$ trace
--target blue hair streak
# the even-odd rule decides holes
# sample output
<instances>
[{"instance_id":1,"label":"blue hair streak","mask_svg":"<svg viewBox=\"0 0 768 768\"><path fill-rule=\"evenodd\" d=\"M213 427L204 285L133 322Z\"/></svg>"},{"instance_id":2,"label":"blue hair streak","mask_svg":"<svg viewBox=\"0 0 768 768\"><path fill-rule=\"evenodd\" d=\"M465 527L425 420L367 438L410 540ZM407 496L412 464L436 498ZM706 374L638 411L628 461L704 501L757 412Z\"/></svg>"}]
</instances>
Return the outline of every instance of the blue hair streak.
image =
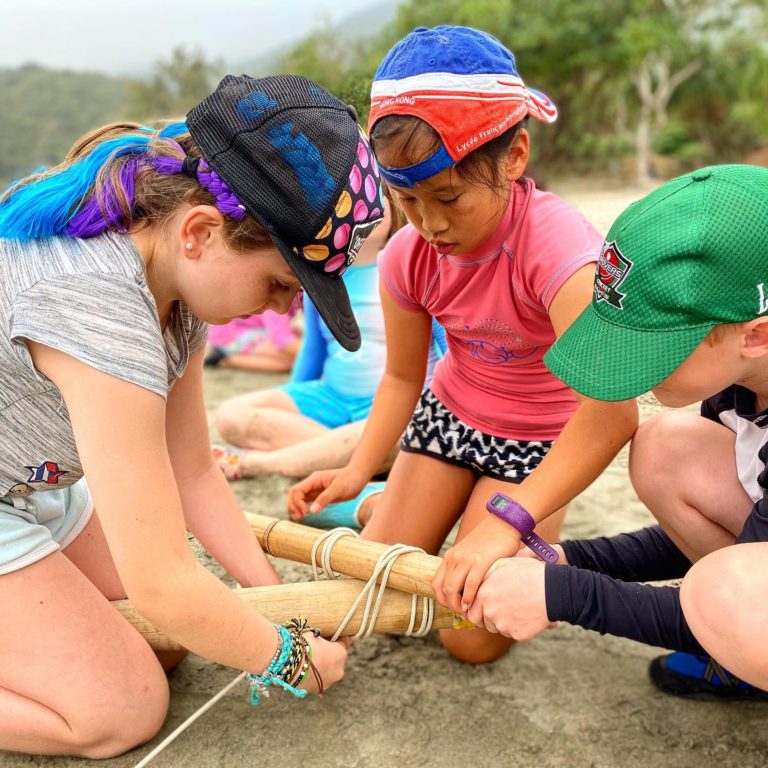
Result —
<instances>
[{"instance_id":1,"label":"blue hair streak","mask_svg":"<svg viewBox=\"0 0 768 768\"><path fill-rule=\"evenodd\" d=\"M66 234L76 237L91 237L111 228L121 230L131 222L123 222L125 211L132 209L135 174L150 149L153 137L174 138L188 131L184 122L169 125L158 134L147 128L137 127L128 133L101 141L83 157L45 173L39 177L20 181L11 186L0 204L0 237L28 240ZM114 184L109 174L114 164L119 162L121 167Z\"/></svg>"}]
</instances>

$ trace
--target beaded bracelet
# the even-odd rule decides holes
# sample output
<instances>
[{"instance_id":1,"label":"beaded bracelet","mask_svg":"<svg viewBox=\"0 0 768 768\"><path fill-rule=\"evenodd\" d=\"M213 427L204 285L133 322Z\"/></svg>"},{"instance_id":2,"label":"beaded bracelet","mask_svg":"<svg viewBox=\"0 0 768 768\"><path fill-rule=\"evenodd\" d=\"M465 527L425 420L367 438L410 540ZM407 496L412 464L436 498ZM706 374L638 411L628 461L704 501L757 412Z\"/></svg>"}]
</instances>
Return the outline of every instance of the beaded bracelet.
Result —
<instances>
[{"instance_id":1,"label":"beaded bracelet","mask_svg":"<svg viewBox=\"0 0 768 768\"><path fill-rule=\"evenodd\" d=\"M304 635L308 633L312 633L316 637L320 635L320 630L309 627L308 622L304 619L298 618L290 620L289 624L292 628L298 631L304 651L304 661L302 665L301 674L299 678L293 685L297 686L301 685L306 678L310 670L313 672L318 689L318 695L322 695L324 688L322 677L312 661L312 647Z\"/></svg>"},{"instance_id":2,"label":"beaded bracelet","mask_svg":"<svg viewBox=\"0 0 768 768\"><path fill-rule=\"evenodd\" d=\"M262 696L269 696L269 686L275 684L289 691L299 698L306 696L306 691L298 690L289 684L283 675L290 670L286 669L291 654L296 652L296 635L281 625L274 624L280 636L281 644L279 650L268 665L264 672L260 674L247 674L247 681L251 688L251 704L255 705L260 702Z\"/></svg>"},{"instance_id":3,"label":"beaded bracelet","mask_svg":"<svg viewBox=\"0 0 768 768\"><path fill-rule=\"evenodd\" d=\"M277 632L278 643L274 654L267 667L268 669L272 664L277 665L278 664L284 649L286 639L288 639L286 630L281 625L273 624Z\"/></svg>"},{"instance_id":4,"label":"beaded bracelet","mask_svg":"<svg viewBox=\"0 0 768 768\"><path fill-rule=\"evenodd\" d=\"M278 647L272 659L262 674L248 674L247 681L251 688L251 702L254 706L260 702L262 696L269 696L269 686L274 684L290 692L297 698L304 698L308 691L298 688L311 668L318 683L319 693L323 691L322 679L311 661L311 647L303 634L311 632L315 636L319 636L320 631L310 627L305 619L295 618L283 625L275 624L279 637Z\"/></svg>"}]
</instances>

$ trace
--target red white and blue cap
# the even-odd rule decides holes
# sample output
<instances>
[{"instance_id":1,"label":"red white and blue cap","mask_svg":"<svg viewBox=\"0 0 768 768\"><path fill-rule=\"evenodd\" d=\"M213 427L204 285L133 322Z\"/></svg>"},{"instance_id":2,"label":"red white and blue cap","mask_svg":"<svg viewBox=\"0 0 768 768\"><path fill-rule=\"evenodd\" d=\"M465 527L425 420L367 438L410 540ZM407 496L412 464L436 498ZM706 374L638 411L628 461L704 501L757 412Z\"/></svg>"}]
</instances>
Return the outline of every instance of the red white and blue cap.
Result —
<instances>
[{"instance_id":1,"label":"red white and blue cap","mask_svg":"<svg viewBox=\"0 0 768 768\"><path fill-rule=\"evenodd\" d=\"M443 146L421 162L404 168L379 167L381 177L394 186L409 188L458 163L470 152L500 135L529 115L543 122L551 123L557 119L557 108L544 93L526 86L517 72L514 55L498 40L488 33L467 27L442 25L431 28L417 28L392 48L377 69L372 86L368 127L370 132L378 120L389 115L412 115L427 122L440 136Z\"/></svg>"}]
</instances>

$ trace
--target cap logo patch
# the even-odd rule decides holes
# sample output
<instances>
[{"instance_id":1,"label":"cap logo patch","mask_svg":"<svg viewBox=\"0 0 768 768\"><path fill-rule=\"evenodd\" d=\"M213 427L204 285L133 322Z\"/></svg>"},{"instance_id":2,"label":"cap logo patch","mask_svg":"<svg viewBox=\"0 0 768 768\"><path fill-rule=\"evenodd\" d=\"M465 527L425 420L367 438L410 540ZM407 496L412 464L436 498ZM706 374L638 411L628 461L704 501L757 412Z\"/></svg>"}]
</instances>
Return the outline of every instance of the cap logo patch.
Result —
<instances>
[{"instance_id":1,"label":"cap logo patch","mask_svg":"<svg viewBox=\"0 0 768 768\"><path fill-rule=\"evenodd\" d=\"M347 250L348 257L347 262L347 266L353 263L357 257L361 247L372 230L383 220L379 218L374 220L357 224L352 230L349 244Z\"/></svg>"},{"instance_id":2,"label":"cap logo patch","mask_svg":"<svg viewBox=\"0 0 768 768\"><path fill-rule=\"evenodd\" d=\"M619 286L623 283L633 265L632 261L623 256L615 241L605 243L597 263L596 274L594 288L596 302L605 301L619 309L623 309L622 302L626 295L618 291Z\"/></svg>"}]
</instances>

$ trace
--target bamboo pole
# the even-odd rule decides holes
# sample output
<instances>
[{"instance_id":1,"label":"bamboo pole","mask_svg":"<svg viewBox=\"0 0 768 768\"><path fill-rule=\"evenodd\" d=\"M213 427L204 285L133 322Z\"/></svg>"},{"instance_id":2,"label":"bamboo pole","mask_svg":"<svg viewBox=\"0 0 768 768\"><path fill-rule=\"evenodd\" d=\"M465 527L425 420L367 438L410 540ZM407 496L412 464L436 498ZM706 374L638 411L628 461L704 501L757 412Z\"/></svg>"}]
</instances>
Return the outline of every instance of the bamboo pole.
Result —
<instances>
[{"instance_id":1,"label":"bamboo pole","mask_svg":"<svg viewBox=\"0 0 768 768\"><path fill-rule=\"evenodd\" d=\"M325 531L284 520L279 520L266 516L246 513L246 517L263 550L274 556L307 564L312 564L311 554L312 546ZM431 582L438 568L442 562L441 558L423 553L407 553L398 558L389 576L387 586L411 594L435 598ZM333 547L330 561L333 571L363 580L369 579L380 556L387 549L387 545L377 542L363 540L349 536L338 540ZM322 545L318 550L318 560L322 552Z\"/></svg>"},{"instance_id":2,"label":"bamboo pole","mask_svg":"<svg viewBox=\"0 0 768 768\"><path fill-rule=\"evenodd\" d=\"M340 579L331 581L308 582L240 589L235 593L271 622L282 623L293 617L301 616L307 619L311 626L319 628L323 636L329 637L334 634L365 584L358 579ZM412 607L412 596L387 587L374 628L377 633L405 634L410 620ZM134 626L155 650L179 650L183 647L163 633L134 609L128 600L119 600L112 603L126 620ZM432 629L461 628L471 626L446 608L436 603ZM355 634L360 628L365 601L363 600L342 634L346 636ZM422 619L423 600L418 600L414 628L418 630Z\"/></svg>"}]
</instances>

